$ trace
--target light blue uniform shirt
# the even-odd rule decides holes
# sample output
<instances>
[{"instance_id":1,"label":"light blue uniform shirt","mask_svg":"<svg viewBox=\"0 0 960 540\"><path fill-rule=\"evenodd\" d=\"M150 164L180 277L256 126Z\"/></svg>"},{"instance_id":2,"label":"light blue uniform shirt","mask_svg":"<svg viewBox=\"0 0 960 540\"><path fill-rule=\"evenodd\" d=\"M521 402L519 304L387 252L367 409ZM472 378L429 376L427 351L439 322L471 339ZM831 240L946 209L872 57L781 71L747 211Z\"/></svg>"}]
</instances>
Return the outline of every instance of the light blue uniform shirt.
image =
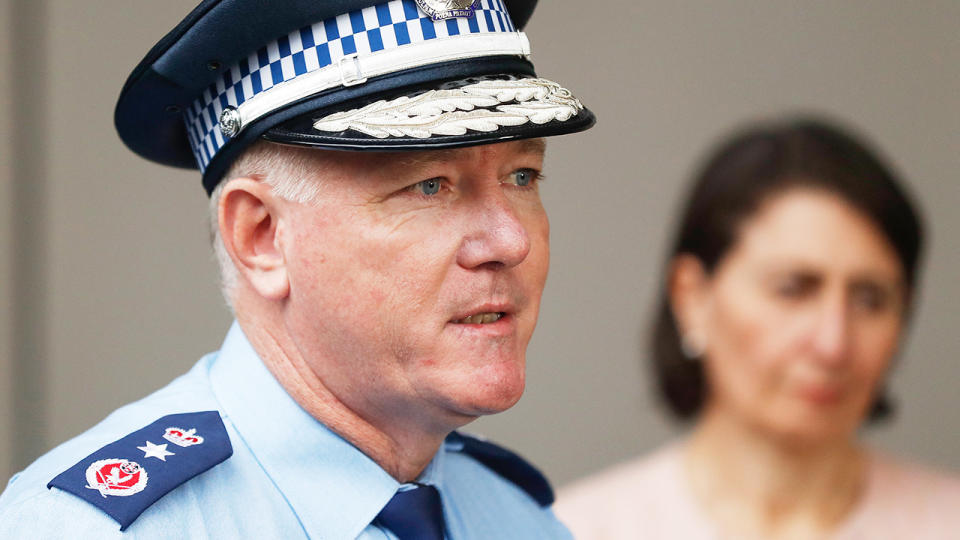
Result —
<instances>
[{"instance_id":1,"label":"light blue uniform shirt","mask_svg":"<svg viewBox=\"0 0 960 540\"><path fill-rule=\"evenodd\" d=\"M393 534L371 523L401 485L368 457L301 409L267 370L235 322L219 352L205 356L189 372L148 397L117 410L92 429L50 451L12 479L0 499L0 538L191 538L235 538L394 539ZM219 410L233 447L233 457L179 486L144 511L123 533L111 517L74 495L45 485L53 478L94 451L170 413ZM449 539L545 539L570 538L569 532L556 520L549 508L543 508L523 490L464 453L457 444L448 442L440 449L417 481L435 486L440 492Z\"/></svg>"}]
</instances>

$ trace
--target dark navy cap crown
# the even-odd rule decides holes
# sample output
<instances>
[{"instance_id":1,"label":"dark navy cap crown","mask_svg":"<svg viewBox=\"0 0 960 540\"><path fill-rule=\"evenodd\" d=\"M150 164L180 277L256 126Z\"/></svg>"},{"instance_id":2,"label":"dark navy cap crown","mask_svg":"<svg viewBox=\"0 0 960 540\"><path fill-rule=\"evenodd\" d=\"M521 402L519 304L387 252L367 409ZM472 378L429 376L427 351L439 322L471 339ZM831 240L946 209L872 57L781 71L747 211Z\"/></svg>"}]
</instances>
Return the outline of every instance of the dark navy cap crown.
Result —
<instances>
[{"instance_id":1,"label":"dark navy cap crown","mask_svg":"<svg viewBox=\"0 0 960 540\"><path fill-rule=\"evenodd\" d=\"M553 135L588 129L595 122L592 113L559 84L536 77L526 36L520 31L530 18L537 0L393 0L287 0L279 3L254 0L205 0L151 49L127 80L116 106L115 123L122 140L135 152L148 159L172 166L201 169L208 193L243 149L261 138L282 143L345 150L416 150L473 145L512 139Z\"/></svg>"}]
</instances>

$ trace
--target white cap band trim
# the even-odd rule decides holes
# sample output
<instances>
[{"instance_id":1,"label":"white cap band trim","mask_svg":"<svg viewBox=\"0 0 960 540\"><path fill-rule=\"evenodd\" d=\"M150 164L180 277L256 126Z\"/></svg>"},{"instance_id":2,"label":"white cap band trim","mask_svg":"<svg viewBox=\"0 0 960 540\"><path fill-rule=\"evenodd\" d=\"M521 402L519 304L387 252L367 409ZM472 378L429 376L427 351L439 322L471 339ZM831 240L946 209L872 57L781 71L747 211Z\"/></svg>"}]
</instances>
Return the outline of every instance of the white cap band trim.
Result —
<instances>
[{"instance_id":1,"label":"white cap band trim","mask_svg":"<svg viewBox=\"0 0 960 540\"><path fill-rule=\"evenodd\" d=\"M442 62L482 57L507 55L530 56L530 45L527 36L522 32L486 33L451 36L379 51L363 55L353 54L343 57L336 63L278 84L254 96L233 109L224 110L224 114L231 114L229 127L225 127L224 116L221 116L221 130L229 130L223 134L233 138L245 127L264 115L322 91L341 86L351 86L361 84L369 78Z\"/></svg>"}]
</instances>

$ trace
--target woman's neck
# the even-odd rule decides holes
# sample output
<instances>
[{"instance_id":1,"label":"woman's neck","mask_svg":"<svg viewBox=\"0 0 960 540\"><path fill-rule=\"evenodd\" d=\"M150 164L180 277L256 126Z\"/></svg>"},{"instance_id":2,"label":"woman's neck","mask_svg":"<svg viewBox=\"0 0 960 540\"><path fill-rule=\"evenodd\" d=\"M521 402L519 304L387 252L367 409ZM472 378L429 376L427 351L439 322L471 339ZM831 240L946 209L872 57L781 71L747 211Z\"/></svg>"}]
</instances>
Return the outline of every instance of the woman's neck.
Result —
<instances>
[{"instance_id":1,"label":"woman's neck","mask_svg":"<svg viewBox=\"0 0 960 540\"><path fill-rule=\"evenodd\" d=\"M820 536L834 528L854 509L864 490L866 475L866 460L861 450L848 438L811 444L772 435L721 412L713 411L705 414L692 435L684 457L684 466L689 484L697 502L725 533L738 538L807 538Z\"/></svg>"}]
</instances>

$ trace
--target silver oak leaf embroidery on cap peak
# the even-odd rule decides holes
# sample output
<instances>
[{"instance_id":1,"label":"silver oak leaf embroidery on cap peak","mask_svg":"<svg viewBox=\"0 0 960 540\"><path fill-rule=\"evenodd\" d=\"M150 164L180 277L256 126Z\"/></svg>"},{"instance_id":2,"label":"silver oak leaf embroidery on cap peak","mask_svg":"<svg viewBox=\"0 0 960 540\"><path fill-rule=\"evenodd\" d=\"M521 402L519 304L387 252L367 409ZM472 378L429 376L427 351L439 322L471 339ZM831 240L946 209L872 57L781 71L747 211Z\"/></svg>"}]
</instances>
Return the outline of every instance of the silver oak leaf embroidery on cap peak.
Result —
<instances>
[{"instance_id":1,"label":"silver oak leaf embroidery on cap peak","mask_svg":"<svg viewBox=\"0 0 960 540\"><path fill-rule=\"evenodd\" d=\"M452 89L431 90L413 97L405 96L388 101L381 100L357 109L335 113L315 121L314 128L320 131L339 132L351 129L376 138L400 137L425 138L435 135L464 135L467 130L490 132L504 126L518 126L526 123L543 124L553 121L567 121L585 108L568 90L549 80L537 78L515 80L486 80Z\"/></svg>"}]
</instances>

